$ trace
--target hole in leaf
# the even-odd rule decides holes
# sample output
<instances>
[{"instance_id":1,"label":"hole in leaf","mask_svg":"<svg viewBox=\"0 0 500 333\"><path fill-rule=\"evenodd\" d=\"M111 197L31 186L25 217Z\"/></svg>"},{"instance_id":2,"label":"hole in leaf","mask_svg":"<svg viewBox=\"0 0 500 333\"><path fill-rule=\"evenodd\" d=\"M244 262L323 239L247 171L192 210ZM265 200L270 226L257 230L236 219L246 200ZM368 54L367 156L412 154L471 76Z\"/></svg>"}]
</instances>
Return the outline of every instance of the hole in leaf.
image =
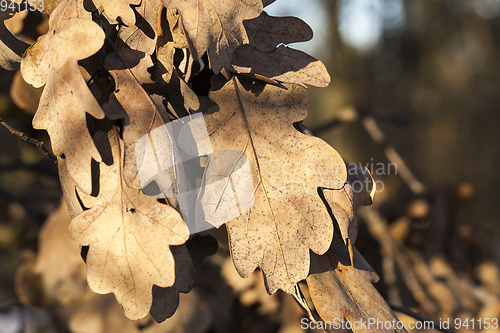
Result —
<instances>
[{"instance_id":1,"label":"hole in leaf","mask_svg":"<svg viewBox=\"0 0 500 333\"><path fill-rule=\"evenodd\" d=\"M122 119L118 119L118 120L113 121L114 125L118 127L119 135L121 140L122 139L123 141L123 131L124 125Z\"/></svg>"},{"instance_id":2,"label":"hole in leaf","mask_svg":"<svg viewBox=\"0 0 500 333\"><path fill-rule=\"evenodd\" d=\"M100 190L100 164L93 159L91 161L92 187L91 197L92 196L97 197Z\"/></svg>"},{"instance_id":3,"label":"hole in leaf","mask_svg":"<svg viewBox=\"0 0 500 333\"><path fill-rule=\"evenodd\" d=\"M86 260L89 249L89 246L82 246L80 255L81 255L82 258L85 263L86 263Z\"/></svg>"},{"instance_id":4,"label":"hole in leaf","mask_svg":"<svg viewBox=\"0 0 500 333\"><path fill-rule=\"evenodd\" d=\"M85 206L80 197L77 190L76 189L75 187L75 194L80 205L84 212L85 211L89 209L89 208Z\"/></svg>"}]
</instances>

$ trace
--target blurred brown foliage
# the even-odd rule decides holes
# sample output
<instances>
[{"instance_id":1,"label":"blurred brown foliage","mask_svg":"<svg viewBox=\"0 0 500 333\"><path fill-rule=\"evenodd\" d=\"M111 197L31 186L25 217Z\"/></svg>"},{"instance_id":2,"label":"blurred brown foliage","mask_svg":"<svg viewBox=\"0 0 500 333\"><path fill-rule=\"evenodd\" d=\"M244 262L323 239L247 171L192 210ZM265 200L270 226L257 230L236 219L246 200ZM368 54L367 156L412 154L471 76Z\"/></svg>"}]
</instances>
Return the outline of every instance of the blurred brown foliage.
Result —
<instances>
[{"instance_id":1,"label":"blurred brown foliage","mask_svg":"<svg viewBox=\"0 0 500 333\"><path fill-rule=\"evenodd\" d=\"M404 3L405 19L401 26L384 31L378 47L368 52L361 52L343 42L337 29L339 20L338 1L327 1L331 22L325 48L331 50L328 59L323 59L333 77L330 87L320 90L311 88L311 106L306 125L336 148L346 160L377 168L392 162L388 147L395 149L425 189L416 194L397 173L372 172L384 187L375 197L374 206L360 211L359 233L356 246L381 277L377 287L388 301L419 311L433 319L491 319L500 317L500 226L495 209L500 198L500 175L495 169L500 159L500 141L494 133L500 122L500 100L500 15L485 19L465 0L408 1ZM110 329L128 332L174 332L181 327L187 332L301 332L300 320L304 315L291 297L280 292L267 297L258 271L248 280L240 279L227 259L227 253L222 249L198 268L195 291L181 297L179 315L157 325L149 318L139 322L128 322L109 296L97 296L88 291L82 278L78 247L71 252L70 245L61 247L72 259L74 269L65 271L36 259L44 250L49 227L56 220L63 224L68 222L63 211L45 221L60 204L61 193L55 165L34 147L12 135L0 126L0 321L13 325L11 332L31 329L36 332L114 332ZM48 142L47 135L31 128L31 119L38 93L22 83L18 74L2 70L0 84L0 116L16 128L41 141ZM376 143L363 124L365 119L373 119L386 138L383 144ZM24 22L38 25L40 34L47 28L41 15L30 12ZM473 332L479 330L463 327L456 332ZM401 315L406 324L415 319ZM17 293L13 290L17 270ZM23 36L23 28L16 26L17 32ZM54 271L65 276L59 280ZM37 36L25 36L33 41Z\"/></svg>"}]
</instances>

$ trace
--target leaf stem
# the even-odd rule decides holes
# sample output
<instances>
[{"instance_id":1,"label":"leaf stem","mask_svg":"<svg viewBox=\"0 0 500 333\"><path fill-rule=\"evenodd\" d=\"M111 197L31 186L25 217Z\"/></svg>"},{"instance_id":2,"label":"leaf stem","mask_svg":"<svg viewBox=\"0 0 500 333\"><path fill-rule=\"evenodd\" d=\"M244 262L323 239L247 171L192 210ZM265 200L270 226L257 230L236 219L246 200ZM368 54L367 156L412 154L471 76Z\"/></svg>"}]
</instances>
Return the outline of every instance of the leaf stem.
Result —
<instances>
[{"instance_id":1,"label":"leaf stem","mask_svg":"<svg viewBox=\"0 0 500 333\"><path fill-rule=\"evenodd\" d=\"M0 119L0 123L9 130L9 132L19 137L25 141L30 143L34 145L42 151L48 158L52 160L57 164L57 158L54 154L49 151L44 147L43 142L37 140L18 130L17 130L4 121L1 117Z\"/></svg>"}]
</instances>

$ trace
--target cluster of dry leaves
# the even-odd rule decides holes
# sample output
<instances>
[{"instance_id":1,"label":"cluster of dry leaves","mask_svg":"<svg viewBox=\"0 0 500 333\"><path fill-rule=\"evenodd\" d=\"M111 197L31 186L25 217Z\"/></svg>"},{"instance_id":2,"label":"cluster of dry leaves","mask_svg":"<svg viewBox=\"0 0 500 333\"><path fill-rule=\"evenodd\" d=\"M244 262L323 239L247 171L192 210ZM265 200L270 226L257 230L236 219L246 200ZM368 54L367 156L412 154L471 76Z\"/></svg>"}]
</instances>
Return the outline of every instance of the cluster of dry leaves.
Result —
<instances>
[{"instance_id":1,"label":"cluster of dry leaves","mask_svg":"<svg viewBox=\"0 0 500 333\"><path fill-rule=\"evenodd\" d=\"M375 190L370 184L361 191L353 191L352 183L372 184L370 173L358 165L346 164L335 150L323 141L308 134L300 123L307 115L308 95L306 85L324 87L331 81L324 65L313 57L283 45L310 39L313 35L308 25L296 18L268 16L262 9L273 1L250 0L245 2L225 0L182 1L178 0L64 0L45 3L46 12L50 15L48 31L30 45L18 40L2 24L0 64L9 69L19 68L23 79L35 88L43 88L32 125L49 133L53 152L57 156L60 180L71 219L68 227L70 237L79 244L86 264L86 280L91 290L100 294L113 293L128 319L143 320L149 313L158 322L175 315L181 293L188 293L193 287L195 266L217 250L209 231L195 236L182 215L188 214L177 195L194 179L186 179L185 165L176 161L178 154L173 139L157 145L152 133L177 119L188 119L202 113L214 156L194 160L204 176L198 181L224 180L226 185L215 190L199 191L197 199L211 216L232 215L225 201L236 200L237 215L226 224L232 261L240 277L250 277L258 267L263 275L267 292L271 295L280 289L299 298L298 283L306 279L311 298L322 320L373 318L391 322L395 316L371 283L379 278L353 246L357 235L356 206L370 204ZM79 303L84 315L74 314L69 325L74 332L105 332L105 325L116 325L102 320L96 329L87 318L89 310L99 317L118 308L109 305L112 299L94 301L95 295L87 294L84 263L68 251L68 259L61 259L62 248L76 247L60 237L66 225L48 222L42 237L40 252L20 275L29 285L38 284L42 295L31 295L25 290L20 290L26 303L48 304L55 300L64 304ZM234 198L238 180L234 171L243 158L250 166L253 189ZM165 172L151 178L160 195L146 195L140 173L155 167ZM196 309L196 295L193 291L177 321L196 316L196 324L203 326L204 320ZM62 270L48 274L55 263L50 258L67 263ZM228 161L220 151L237 151L239 158ZM153 152L152 162L145 163L145 151ZM2 20L8 19L13 13L2 13Z\"/></svg>"}]
</instances>

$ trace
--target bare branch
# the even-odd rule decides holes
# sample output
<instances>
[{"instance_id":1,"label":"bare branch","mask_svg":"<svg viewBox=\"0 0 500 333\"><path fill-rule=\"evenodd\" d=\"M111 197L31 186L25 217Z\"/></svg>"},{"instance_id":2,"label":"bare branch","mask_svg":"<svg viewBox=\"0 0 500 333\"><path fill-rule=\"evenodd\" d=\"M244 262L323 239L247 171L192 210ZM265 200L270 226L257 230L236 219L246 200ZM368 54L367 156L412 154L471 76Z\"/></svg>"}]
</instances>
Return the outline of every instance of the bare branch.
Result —
<instances>
[{"instance_id":1,"label":"bare branch","mask_svg":"<svg viewBox=\"0 0 500 333\"><path fill-rule=\"evenodd\" d=\"M361 121L364 127L374 142L381 145L384 149L384 152L387 158L391 163L395 163L398 167L398 172L401 177L416 195L424 195L427 191L424 185L416 178L393 146L386 139L384 134L378 125L374 117L370 116L364 116Z\"/></svg>"},{"instance_id":2,"label":"bare branch","mask_svg":"<svg viewBox=\"0 0 500 333\"><path fill-rule=\"evenodd\" d=\"M17 130L4 121L1 117L0 119L0 123L10 131L10 133L11 133L32 144L39 148L47 157L57 163L57 157L49 151L44 147L43 142L37 140L18 130Z\"/></svg>"}]
</instances>

